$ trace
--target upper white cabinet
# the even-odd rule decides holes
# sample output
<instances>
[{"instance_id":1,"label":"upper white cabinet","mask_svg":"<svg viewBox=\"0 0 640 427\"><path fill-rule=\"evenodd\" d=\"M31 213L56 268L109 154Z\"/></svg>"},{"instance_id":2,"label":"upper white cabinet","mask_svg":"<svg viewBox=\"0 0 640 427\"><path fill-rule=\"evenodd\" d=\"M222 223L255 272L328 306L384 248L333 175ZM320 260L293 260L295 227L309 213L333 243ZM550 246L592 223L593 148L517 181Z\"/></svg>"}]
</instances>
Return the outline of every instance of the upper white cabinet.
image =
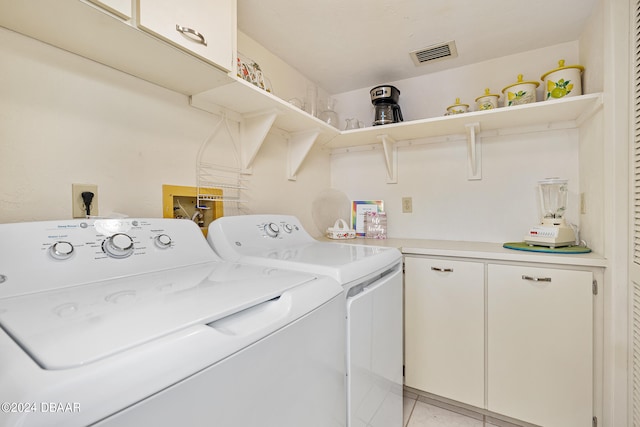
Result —
<instances>
[{"instance_id":1,"label":"upper white cabinet","mask_svg":"<svg viewBox=\"0 0 640 427\"><path fill-rule=\"evenodd\" d=\"M132 11L132 0L88 0L91 2L102 7L110 12L115 14L120 17L124 19L130 19Z\"/></svg>"},{"instance_id":2,"label":"upper white cabinet","mask_svg":"<svg viewBox=\"0 0 640 427\"><path fill-rule=\"evenodd\" d=\"M137 24L140 28L202 58L226 71L231 71L233 67L234 50L235 12L235 0L184 0L179 2L172 0L138 0ZM185 74L184 79L191 78Z\"/></svg>"},{"instance_id":3,"label":"upper white cabinet","mask_svg":"<svg viewBox=\"0 0 640 427\"><path fill-rule=\"evenodd\" d=\"M131 20L123 20L121 15L109 9L127 11L126 3L115 0L101 0L99 5L79 0L20 0L0 0L0 26L39 40L180 93L187 95L201 93L234 80L227 71L231 63L231 53L216 67L212 66L210 60L205 61L200 54L195 55L190 52L138 28ZM224 48L228 53L234 49L235 36L229 37L227 31L235 31L235 2L230 10L222 8L207 16L201 11L201 20L225 21L225 36L220 39L215 33L208 45L227 44ZM157 9L165 9L170 2L158 2ZM191 2L173 2L182 6ZM224 20L219 16L226 14ZM231 0L223 2L228 5Z\"/></svg>"}]
</instances>

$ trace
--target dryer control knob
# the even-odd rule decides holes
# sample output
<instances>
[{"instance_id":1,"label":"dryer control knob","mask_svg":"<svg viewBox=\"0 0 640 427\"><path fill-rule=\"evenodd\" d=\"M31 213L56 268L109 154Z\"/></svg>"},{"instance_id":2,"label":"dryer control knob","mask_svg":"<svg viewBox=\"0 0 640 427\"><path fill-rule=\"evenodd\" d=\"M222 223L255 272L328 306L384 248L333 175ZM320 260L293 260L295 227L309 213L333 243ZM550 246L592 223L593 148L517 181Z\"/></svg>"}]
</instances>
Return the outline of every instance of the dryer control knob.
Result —
<instances>
[{"instance_id":1,"label":"dryer control knob","mask_svg":"<svg viewBox=\"0 0 640 427\"><path fill-rule=\"evenodd\" d=\"M263 227L266 233L269 237L277 237L280 231L280 229L277 224L273 223L269 223Z\"/></svg>"},{"instance_id":2,"label":"dryer control knob","mask_svg":"<svg viewBox=\"0 0 640 427\"><path fill-rule=\"evenodd\" d=\"M157 247L161 249L165 249L170 247L172 242L172 241L171 237L165 234L160 234L154 238L154 241Z\"/></svg>"},{"instance_id":3,"label":"dryer control knob","mask_svg":"<svg viewBox=\"0 0 640 427\"><path fill-rule=\"evenodd\" d=\"M103 251L109 256L115 258L125 258L131 255L133 252L134 247L132 238L126 234L122 233L117 233L105 239L102 245Z\"/></svg>"},{"instance_id":4,"label":"dryer control knob","mask_svg":"<svg viewBox=\"0 0 640 427\"><path fill-rule=\"evenodd\" d=\"M63 260L70 258L73 255L74 249L73 245L71 243L64 241L59 241L50 246L49 253L54 259Z\"/></svg>"},{"instance_id":5,"label":"dryer control knob","mask_svg":"<svg viewBox=\"0 0 640 427\"><path fill-rule=\"evenodd\" d=\"M292 225L287 223L288 224L285 224L283 228L284 228L284 229L287 233L291 233L293 230L293 229Z\"/></svg>"}]
</instances>

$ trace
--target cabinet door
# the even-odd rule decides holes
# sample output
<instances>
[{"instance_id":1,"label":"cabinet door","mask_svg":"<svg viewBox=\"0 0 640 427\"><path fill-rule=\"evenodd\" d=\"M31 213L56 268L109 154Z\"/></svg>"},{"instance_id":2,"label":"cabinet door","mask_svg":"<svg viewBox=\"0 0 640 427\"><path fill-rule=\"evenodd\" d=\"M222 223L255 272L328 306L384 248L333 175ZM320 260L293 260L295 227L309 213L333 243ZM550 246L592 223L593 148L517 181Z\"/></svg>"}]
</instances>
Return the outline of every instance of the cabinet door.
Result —
<instances>
[{"instance_id":1,"label":"cabinet door","mask_svg":"<svg viewBox=\"0 0 640 427\"><path fill-rule=\"evenodd\" d=\"M132 6L132 0L89 0L90 2L98 5L122 18L127 19L131 18Z\"/></svg>"},{"instance_id":2,"label":"cabinet door","mask_svg":"<svg viewBox=\"0 0 640 427\"><path fill-rule=\"evenodd\" d=\"M484 265L480 263L405 257L405 384L414 388L478 407L484 407Z\"/></svg>"},{"instance_id":3,"label":"cabinet door","mask_svg":"<svg viewBox=\"0 0 640 427\"><path fill-rule=\"evenodd\" d=\"M573 271L501 265L488 265L488 378L487 402L489 410L532 423L549 427L591 426L593 395L593 310L592 273L583 271Z\"/></svg>"},{"instance_id":4,"label":"cabinet door","mask_svg":"<svg viewBox=\"0 0 640 427\"><path fill-rule=\"evenodd\" d=\"M182 48L227 71L232 70L233 56L233 32L235 28L235 13L234 0L184 0L180 1L170 0L138 0L138 26L142 29L164 39L177 46Z\"/></svg>"}]
</instances>

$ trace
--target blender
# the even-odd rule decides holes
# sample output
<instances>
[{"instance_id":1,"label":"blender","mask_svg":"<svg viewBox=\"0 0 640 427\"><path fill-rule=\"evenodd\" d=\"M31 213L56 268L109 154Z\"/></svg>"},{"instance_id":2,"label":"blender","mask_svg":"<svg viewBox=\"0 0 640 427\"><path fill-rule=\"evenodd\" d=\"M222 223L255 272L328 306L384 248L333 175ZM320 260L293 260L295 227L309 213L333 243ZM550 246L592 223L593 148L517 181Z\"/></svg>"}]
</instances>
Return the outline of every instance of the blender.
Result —
<instances>
[{"instance_id":1,"label":"blender","mask_svg":"<svg viewBox=\"0 0 640 427\"><path fill-rule=\"evenodd\" d=\"M525 243L531 246L546 246L552 248L574 245L576 240L574 231L565 221L564 216L566 209L568 197L567 180L555 178L549 178L539 182L539 191L541 204L544 216L540 224L531 228L525 238Z\"/></svg>"}]
</instances>

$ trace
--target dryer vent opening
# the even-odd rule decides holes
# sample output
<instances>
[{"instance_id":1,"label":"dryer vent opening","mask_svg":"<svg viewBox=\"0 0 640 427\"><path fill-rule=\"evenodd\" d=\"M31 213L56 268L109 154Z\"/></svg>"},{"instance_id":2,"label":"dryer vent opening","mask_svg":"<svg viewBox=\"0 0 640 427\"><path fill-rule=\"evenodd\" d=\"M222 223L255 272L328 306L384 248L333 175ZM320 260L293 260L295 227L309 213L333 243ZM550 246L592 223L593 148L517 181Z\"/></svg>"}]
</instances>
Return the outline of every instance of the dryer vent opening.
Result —
<instances>
[{"instance_id":1,"label":"dryer vent opening","mask_svg":"<svg viewBox=\"0 0 640 427\"><path fill-rule=\"evenodd\" d=\"M454 40L446 43L434 45L410 52L410 56L416 65L420 65L449 58L457 57L457 51Z\"/></svg>"}]
</instances>

